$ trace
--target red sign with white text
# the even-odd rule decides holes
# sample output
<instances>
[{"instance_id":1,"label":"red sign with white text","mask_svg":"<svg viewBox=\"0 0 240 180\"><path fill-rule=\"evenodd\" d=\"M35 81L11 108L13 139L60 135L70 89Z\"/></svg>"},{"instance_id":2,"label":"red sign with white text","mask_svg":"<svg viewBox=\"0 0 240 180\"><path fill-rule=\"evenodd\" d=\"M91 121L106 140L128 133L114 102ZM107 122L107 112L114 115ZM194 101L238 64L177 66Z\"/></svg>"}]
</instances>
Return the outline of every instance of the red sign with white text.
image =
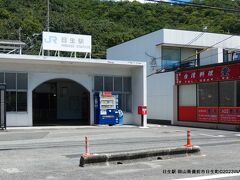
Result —
<instances>
[{"instance_id":1,"label":"red sign with white text","mask_svg":"<svg viewBox=\"0 0 240 180\"><path fill-rule=\"evenodd\" d=\"M213 122L217 123L218 121L218 107L197 107L197 121L200 122Z\"/></svg>"},{"instance_id":2,"label":"red sign with white text","mask_svg":"<svg viewBox=\"0 0 240 180\"><path fill-rule=\"evenodd\" d=\"M240 64L229 64L231 65L214 66L216 67L203 68L192 70L177 72L176 73L176 83L177 85L184 84L205 83L204 82L218 81L229 80L240 79Z\"/></svg>"},{"instance_id":3,"label":"red sign with white text","mask_svg":"<svg viewBox=\"0 0 240 180\"><path fill-rule=\"evenodd\" d=\"M197 76L198 82L203 83L201 82L205 82L216 81L218 79L216 71L216 68L214 67L210 68L207 68L199 69L197 73Z\"/></svg>"},{"instance_id":4,"label":"red sign with white text","mask_svg":"<svg viewBox=\"0 0 240 180\"><path fill-rule=\"evenodd\" d=\"M195 70L191 70L189 71L177 72L176 75L176 84L192 84L197 82L197 71Z\"/></svg>"},{"instance_id":5,"label":"red sign with white text","mask_svg":"<svg viewBox=\"0 0 240 180\"><path fill-rule=\"evenodd\" d=\"M219 80L231 80L238 79L240 76L240 64L231 64L233 65L220 66L216 67L218 76L219 78Z\"/></svg>"},{"instance_id":6,"label":"red sign with white text","mask_svg":"<svg viewBox=\"0 0 240 180\"><path fill-rule=\"evenodd\" d=\"M112 92L110 91L103 91L102 94L102 96L107 97L111 97L112 96Z\"/></svg>"},{"instance_id":7,"label":"red sign with white text","mask_svg":"<svg viewBox=\"0 0 240 180\"><path fill-rule=\"evenodd\" d=\"M240 107L220 107L219 110L219 121L220 123L233 124L240 124Z\"/></svg>"}]
</instances>

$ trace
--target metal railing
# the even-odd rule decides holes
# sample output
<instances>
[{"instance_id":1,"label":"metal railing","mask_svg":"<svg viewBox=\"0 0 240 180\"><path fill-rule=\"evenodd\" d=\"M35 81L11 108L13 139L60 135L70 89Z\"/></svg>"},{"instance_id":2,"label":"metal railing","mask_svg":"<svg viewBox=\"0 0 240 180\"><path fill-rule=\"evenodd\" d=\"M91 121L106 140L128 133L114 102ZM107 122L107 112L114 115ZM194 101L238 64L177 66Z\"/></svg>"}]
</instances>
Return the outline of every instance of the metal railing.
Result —
<instances>
[{"instance_id":1,"label":"metal railing","mask_svg":"<svg viewBox=\"0 0 240 180\"><path fill-rule=\"evenodd\" d=\"M191 59L193 60L181 61L183 62L171 60L162 60L161 69L167 71L173 71L178 69L182 69L196 67L198 66L198 59Z\"/></svg>"}]
</instances>

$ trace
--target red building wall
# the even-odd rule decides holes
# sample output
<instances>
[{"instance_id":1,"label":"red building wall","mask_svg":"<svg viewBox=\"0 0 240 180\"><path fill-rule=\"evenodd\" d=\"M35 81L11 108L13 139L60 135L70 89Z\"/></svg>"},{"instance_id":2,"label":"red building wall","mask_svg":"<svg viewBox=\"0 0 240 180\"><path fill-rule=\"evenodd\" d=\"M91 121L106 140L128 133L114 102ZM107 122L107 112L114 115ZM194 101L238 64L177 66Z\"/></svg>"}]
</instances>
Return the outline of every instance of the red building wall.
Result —
<instances>
[{"instance_id":1,"label":"red building wall","mask_svg":"<svg viewBox=\"0 0 240 180\"><path fill-rule=\"evenodd\" d=\"M230 64L226 64L216 65L200 68L193 69L184 71L180 71L176 72L175 77L175 84L179 86L183 85L213 82L219 82L233 80L240 80L240 63L232 63ZM240 124L240 107L223 107L219 106L211 107L200 107L196 106L178 106L178 120L181 121L204 122L212 123L235 124Z\"/></svg>"}]
</instances>

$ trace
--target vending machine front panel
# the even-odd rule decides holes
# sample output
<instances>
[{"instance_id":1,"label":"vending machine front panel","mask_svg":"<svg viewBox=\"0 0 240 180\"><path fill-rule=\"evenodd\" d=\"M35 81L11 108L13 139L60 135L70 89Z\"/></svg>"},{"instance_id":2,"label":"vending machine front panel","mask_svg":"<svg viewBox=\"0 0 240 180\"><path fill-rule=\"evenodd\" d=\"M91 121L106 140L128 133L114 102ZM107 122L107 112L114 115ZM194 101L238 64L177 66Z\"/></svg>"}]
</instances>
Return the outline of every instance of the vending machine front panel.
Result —
<instances>
[{"instance_id":1,"label":"vending machine front panel","mask_svg":"<svg viewBox=\"0 0 240 180\"><path fill-rule=\"evenodd\" d=\"M95 97L95 101L98 101L94 103L95 105L95 123L98 124L107 124L111 125L118 124L118 95L112 95L112 92L101 92L96 96Z\"/></svg>"}]
</instances>

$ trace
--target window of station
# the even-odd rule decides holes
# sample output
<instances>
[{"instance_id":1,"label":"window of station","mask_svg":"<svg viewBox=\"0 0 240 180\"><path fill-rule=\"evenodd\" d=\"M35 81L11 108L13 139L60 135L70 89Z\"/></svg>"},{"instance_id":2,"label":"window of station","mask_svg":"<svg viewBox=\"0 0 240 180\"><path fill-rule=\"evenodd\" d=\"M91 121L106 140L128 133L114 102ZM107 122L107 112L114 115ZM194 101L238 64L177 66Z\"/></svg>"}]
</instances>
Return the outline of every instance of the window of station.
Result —
<instances>
[{"instance_id":1,"label":"window of station","mask_svg":"<svg viewBox=\"0 0 240 180\"><path fill-rule=\"evenodd\" d=\"M197 85L198 93L198 106L203 107L214 107L218 106L218 83L216 82L212 83L205 83L199 84Z\"/></svg>"},{"instance_id":2,"label":"window of station","mask_svg":"<svg viewBox=\"0 0 240 180\"><path fill-rule=\"evenodd\" d=\"M117 92L122 92L123 90L123 89L122 86L123 88L122 81L122 77L114 77L114 91Z\"/></svg>"},{"instance_id":3,"label":"window of station","mask_svg":"<svg viewBox=\"0 0 240 180\"><path fill-rule=\"evenodd\" d=\"M20 112L27 111L27 91L28 81L28 77L27 73L16 73L0 72L0 83L6 83L6 110L9 112Z\"/></svg>"},{"instance_id":4,"label":"window of station","mask_svg":"<svg viewBox=\"0 0 240 180\"><path fill-rule=\"evenodd\" d=\"M94 79L94 87L95 91L102 91L103 89L103 76L95 76Z\"/></svg>"},{"instance_id":5,"label":"window of station","mask_svg":"<svg viewBox=\"0 0 240 180\"><path fill-rule=\"evenodd\" d=\"M131 81L131 77L113 76L95 76L94 79L94 90L95 92L104 91L111 91L114 93L118 94L118 101L119 107L122 111L127 112L132 112L132 92Z\"/></svg>"},{"instance_id":6,"label":"window of station","mask_svg":"<svg viewBox=\"0 0 240 180\"><path fill-rule=\"evenodd\" d=\"M179 63L180 63L181 57L181 53L180 48L172 47L162 47L162 66L165 68L173 68L175 66Z\"/></svg>"},{"instance_id":7,"label":"window of station","mask_svg":"<svg viewBox=\"0 0 240 180\"><path fill-rule=\"evenodd\" d=\"M192 84L190 85L183 85L179 86L179 99L178 115L178 119L181 121L195 121L197 116L196 111L196 84Z\"/></svg>"},{"instance_id":8,"label":"window of station","mask_svg":"<svg viewBox=\"0 0 240 180\"><path fill-rule=\"evenodd\" d=\"M182 62L187 61L189 61L197 59L197 54L196 56L197 50L198 49L186 48L181 48L181 53L180 51L181 55L181 60Z\"/></svg>"},{"instance_id":9,"label":"window of station","mask_svg":"<svg viewBox=\"0 0 240 180\"><path fill-rule=\"evenodd\" d=\"M194 84L192 85L183 85L179 86L179 106L196 106L196 85Z\"/></svg>"},{"instance_id":10,"label":"window of station","mask_svg":"<svg viewBox=\"0 0 240 180\"><path fill-rule=\"evenodd\" d=\"M131 92L131 78L128 77L124 77L123 80L123 84L124 92Z\"/></svg>"},{"instance_id":11,"label":"window of station","mask_svg":"<svg viewBox=\"0 0 240 180\"><path fill-rule=\"evenodd\" d=\"M223 62L228 62L229 60L229 54L228 50L223 49Z\"/></svg>"},{"instance_id":12,"label":"window of station","mask_svg":"<svg viewBox=\"0 0 240 180\"><path fill-rule=\"evenodd\" d=\"M236 87L236 83L238 82L234 81L225 81L223 82L219 82L219 97L220 103L219 101L220 106L225 107L232 107L236 106L236 92L237 94Z\"/></svg>"},{"instance_id":13,"label":"window of station","mask_svg":"<svg viewBox=\"0 0 240 180\"><path fill-rule=\"evenodd\" d=\"M104 79L104 91L113 91L113 77L111 77L105 76Z\"/></svg>"},{"instance_id":14,"label":"window of station","mask_svg":"<svg viewBox=\"0 0 240 180\"><path fill-rule=\"evenodd\" d=\"M239 61L240 59L240 51L233 52L233 56L232 54L233 58L233 61Z\"/></svg>"}]
</instances>

